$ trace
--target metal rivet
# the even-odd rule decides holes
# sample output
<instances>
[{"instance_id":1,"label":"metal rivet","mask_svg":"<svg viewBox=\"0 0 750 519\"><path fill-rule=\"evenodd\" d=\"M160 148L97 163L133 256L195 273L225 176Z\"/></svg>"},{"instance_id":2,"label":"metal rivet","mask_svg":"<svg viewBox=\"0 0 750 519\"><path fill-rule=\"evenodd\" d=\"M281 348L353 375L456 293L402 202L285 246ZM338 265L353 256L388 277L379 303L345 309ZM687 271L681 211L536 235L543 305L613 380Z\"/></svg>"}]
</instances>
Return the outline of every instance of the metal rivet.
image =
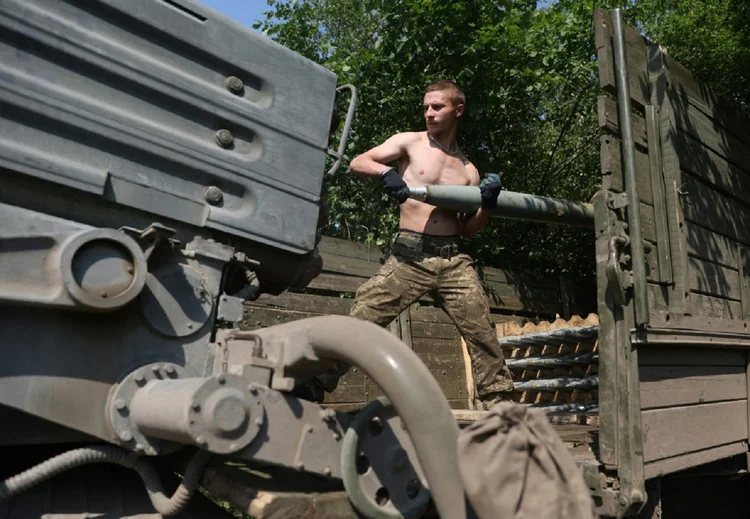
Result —
<instances>
[{"instance_id":1,"label":"metal rivet","mask_svg":"<svg viewBox=\"0 0 750 519\"><path fill-rule=\"evenodd\" d=\"M257 426L261 426L263 422L262 418L256 418L254 422Z\"/></svg>"},{"instance_id":2,"label":"metal rivet","mask_svg":"<svg viewBox=\"0 0 750 519\"><path fill-rule=\"evenodd\" d=\"M308 433L312 433L314 430L312 426L310 425L309 424L306 428L306 432Z\"/></svg>"},{"instance_id":3,"label":"metal rivet","mask_svg":"<svg viewBox=\"0 0 750 519\"><path fill-rule=\"evenodd\" d=\"M138 372L135 376L135 382L139 385L143 385L144 381L145 383L145 379L144 375L140 372Z\"/></svg>"},{"instance_id":4,"label":"metal rivet","mask_svg":"<svg viewBox=\"0 0 750 519\"><path fill-rule=\"evenodd\" d=\"M132 434L128 431L124 431L120 433L120 437L122 441L128 442L132 440L133 438Z\"/></svg>"},{"instance_id":5,"label":"metal rivet","mask_svg":"<svg viewBox=\"0 0 750 519\"><path fill-rule=\"evenodd\" d=\"M204 191L204 196L205 200L211 204L217 204L222 201L223 197L223 192L218 187L214 186L207 186Z\"/></svg>"},{"instance_id":6,"label":"metal rivet","mask_svg":"<svg viewBox=\"0 0 750 519\"><path fill-rule=\"evenodd\" d=\"M168 374L173 375L176 371L174 366L170 365L166 365L165 368L165 370Z\"/></svg>"},{"instance_id":7,"label":"metal rivet","mask_svg":"<svg viewBox=\"0 0 750 519\"><path fill-rule=\"evenodd\" d=\"M107 298L108 296L107 292L103 291L100 294L101 297L103 298Z\"/></svg>"},{"instance_id":8,"label":"metal rivet","mask_svg":"<svg viewBox=\"0 0 750 519\"><path fill-rule=\"evenodd\" d=\"M230 131L225 129L221 129L216 132L215 136L215 140L218 145L224 148L229 148L233 143L233 136Z\"/></svg>"},{"instance_id":9,"label":"metal rivet","mask_svg":"<svg viewBox=\"0 0 750 519\"><path fill-rule=\"evenodd\" d=\"M253 383L248 386L248 390L249 390L251 394L256 395L258 392L257 384Z\"/></svg>"},{"instance_id":10,"label":"metal rivet","mask_svg":"<svg viewBox=\"0 0 750 519\"><path fill-rule=\"evenodd\" d=\"M141 452L143 452L145 449L144 445L141 443L137 443L135 447L136 451Z\"/></svg>"},{"instance_id":11,"label":"metal rivet","mask_svg":"<svg viewBox=\"0 0 750 519\"><path fill-rule=\"evenodd\" d=\"M324 475L329 476L331 476L332 472L331 468L329 467L325 467L323 473L324 471Z\"/></svg>"},{"instance_id":12,"label":"metal rivet","mask_svg":"<svg viewBox=\"0 0 750 519\"><path fill-rule=\"evenodd\" d=\"M244 85L241 79L235 76L230 76L226 78L225 83L226 88L232 93L236 95L241 95L244 91Z\"/></svg>"},{"instance_id":13,"label":"metal rivet","mask_svg":"<svg viewBox=\"0 0 750 519\"><path fill-rule=\"evenodd\" d=\"M200 405L198 402L192 402L191 407L193 410L197 412L200 411L201 406Z\"/></svg>"},{"instance_id":14,"label":"metal rivet","mask_svg":"<svg viewBox=\"0 0 750 519\"><path fill-rule=\"evenodd\" d=\"M124 400L120 399L118 399L115 401L115 405L116 409L120 410L124 410L126 408L126 404Z\"/></svg>"},{"instance_id":15,"label":"metal rivet","mask_svg":"<svg viewBox=\"0 0 750 519\"><path fill-rule=\"evenodd\" d=\"M339 441L341 437L340 433L336 432L334 432L333 435L334 440Z\"/></svg>"},{"instance_id":16,"label":"metal rivet","mask_svg":"<svg viewBox=\"0 0 750 519\"><path fill-rule=\"evenodd\" d=\"M194 325L192 324L194 323L187 323L187 327L188 329L192 329Z\"/></svg>"},{"instance_id":17,"label":"metal rivet","mask_svg":"<svg viewBox=\"0 0 750 519\"><path fill-rule=\"evenodd\" d=\"M128 266L126 269L126 271L127 273L132 274L134 272L134 268L132 266Z\"/></svg>"},{"instance_id":18,"label":"metal rivet","mask_svg":"<svg viewBox=\"0 0 750 519\"><path fill-rule=\"evenodd\" d=\"M304 469L304 463L302 462L297 462L296 467L300 470Z\"/></svg>"},{"instance_id":19,"label":"metal rivet","mask_svg":"<svg viewBox=\"0 0 750 519\"><path fill-rule=\"evenodd\" d=\"M154 374L158 374L160 371L160 367L157 365L153 365L151 369Z\"/></svg>"},{"instance_id":20,"label":"metal rivet","mask_svg":"<svg viewBox=\"0 0 750 519\"><path fill-rule=\"evenodd\" d=\"M207 443L204 437L202 436L198 436L194 438L194 440L196 444L201 446L205 446Z\"/></svg>"},{"instance_id":21,"label":"metal rivet","mask_svg":"<svg viewBox=\"0 0 750 519\"><path fill-rule=\"evenodd\" d=\"M226 383L226 379L224 375L219 375L217 378L218 383L223 385L224 384Z\"/></svg>"}]
</instances>

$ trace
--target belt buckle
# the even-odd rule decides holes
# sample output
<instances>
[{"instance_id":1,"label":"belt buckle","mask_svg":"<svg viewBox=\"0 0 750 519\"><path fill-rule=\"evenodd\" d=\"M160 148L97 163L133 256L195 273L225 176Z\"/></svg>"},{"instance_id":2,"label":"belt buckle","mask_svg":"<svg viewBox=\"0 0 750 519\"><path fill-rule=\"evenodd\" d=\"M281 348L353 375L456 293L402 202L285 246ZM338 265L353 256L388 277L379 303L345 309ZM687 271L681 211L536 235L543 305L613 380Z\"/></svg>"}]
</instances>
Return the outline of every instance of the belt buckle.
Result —
<instances>
[{"instance_id":1,"label":"belt buckle","mask_svg":"<svg viewBox=\"0 0 750 519\"><path fill-rule=\"evenodd\" d=\"M438 256L444 259L450 259L452 255L452 249L451 245L445 245L443 246L438 248L437 253L438 251Z\"/></svg>"}]
</instances>

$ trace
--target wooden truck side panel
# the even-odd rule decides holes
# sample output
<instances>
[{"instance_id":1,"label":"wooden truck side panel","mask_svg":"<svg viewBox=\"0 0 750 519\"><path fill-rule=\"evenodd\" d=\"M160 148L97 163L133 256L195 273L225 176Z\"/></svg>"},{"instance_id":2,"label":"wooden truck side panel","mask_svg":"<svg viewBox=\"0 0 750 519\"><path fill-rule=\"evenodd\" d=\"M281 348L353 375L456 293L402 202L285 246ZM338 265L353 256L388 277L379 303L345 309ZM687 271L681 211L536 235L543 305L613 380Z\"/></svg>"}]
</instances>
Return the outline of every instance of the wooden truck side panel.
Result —
<instances>
[{"instance_id":1,"label":"wooden truck side panel","mask_svg":"<svg viewBox=\"0 0 750 519\"><path fill-rule=\"evenodd\" d=\"M648 323L637 328L633 297L618 310L631 332L629 340L600 345L605 363L609 347L611 360L626 351L637 369L638 399L625 397L613 377L601 383L614 385L614 389L600 389L602 461L612 467L642 463L645 479L748 452L748 353L750 346L747 317L750 313L747 249L750 239L750 207L742 197L750 184L750 127L686 69L667 55L664 49L645 40L630 27L623 28L630 93L632 138L642 237L647 246L644 256L648 299ZM600 85L606 94L599 97L598 112L602 131L601 164L603 188L617 204L626 188L611 13L598 9L595 19ZM621 427L630 420L630 427L639 429L643 451L634 458L622 448ZM605 210L616 235L617 227L633 238L611 202ZM638 406L640 423L632 420L622 399ZM602 337L606 336L606 318L602 318ZM607 289L600 287L600 297L607 297ZM600 246L597 254L608 252Z\"/></svg>"}]
</instances>

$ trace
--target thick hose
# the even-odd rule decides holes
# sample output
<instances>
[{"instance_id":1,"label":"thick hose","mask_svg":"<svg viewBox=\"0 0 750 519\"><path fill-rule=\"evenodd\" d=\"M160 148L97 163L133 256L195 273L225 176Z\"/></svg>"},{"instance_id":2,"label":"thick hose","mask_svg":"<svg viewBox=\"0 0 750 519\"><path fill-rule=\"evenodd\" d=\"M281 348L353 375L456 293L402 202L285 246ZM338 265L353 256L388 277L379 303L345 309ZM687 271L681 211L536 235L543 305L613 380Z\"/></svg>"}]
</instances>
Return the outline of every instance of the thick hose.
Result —
<instances>
[{"instance_id":1,"label":"thick hose","mask_svg":"<svg viewBox=\"0 0 750 519\"><path fill-rule=\"evenodd\" d=\"M319 358L338 360L358 366L383 390L408 430L440 516L447 519L464 519L468 516L463 483L458 468L457 444L459 429L442 390L433 376L417 355L390 332L372 323L346 316L323 316L304 319L254 332L260 336L291 337L302 332Z\"/></svg>"},{"instance_id":2,"label":"thick hose","mask_svg":"<svg viewBox=\"0 0 750 519\"><path fill-rule=\"evenodd\" d=\"M165 516L171 516L177 514L186 506L198 484L202 471L211 454L205 451L199 451L191 460L180 485L171 498L166 496L160 479L152 464L140 455L114 446L92 446L72 450L49 459L23 472L0 483L0 499L10 498L65 471L84 465L99 463L112 463L134 469L143 481L151 501L157 512Z\"/></svg>"}]
</instances>

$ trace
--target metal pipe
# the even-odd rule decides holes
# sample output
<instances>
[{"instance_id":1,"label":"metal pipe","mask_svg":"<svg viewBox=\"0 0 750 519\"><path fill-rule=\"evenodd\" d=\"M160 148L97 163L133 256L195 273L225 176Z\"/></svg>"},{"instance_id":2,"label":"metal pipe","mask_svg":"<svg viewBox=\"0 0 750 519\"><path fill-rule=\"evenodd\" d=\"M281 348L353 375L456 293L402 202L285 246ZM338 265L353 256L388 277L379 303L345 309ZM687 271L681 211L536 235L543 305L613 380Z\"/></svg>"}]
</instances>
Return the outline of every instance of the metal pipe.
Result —
<instances>
[{"instance_id":1,"label":"metal pipe","mask_svg":"<svg viewBox=\"0 0 750 519\"><path fill-rule=\"evenodd\" d=\"M547 414L598 414L598 403L583 403L567 402L563 403L547 402L535 404L529 406L540 410Z\"/></svg>"},{"instance_id":2,"label":"metal pipe","mask_svg":"<svg viewBox=\"0 0 750 519\"><path fill-rule=\"evenodd\" d=\"M329 176L334 174L339 168L342 161L350 131L351 126L355 110L358 102L357 89L352 85L346 84L337 88L337 92L347 89L351 92L351 97L347 113L341 138L339 143L338 150L334 153L329 151L329 154L337 158L334 163L327 173Z\"/></svg>"},{"instance_id":3,"label":"metal pipe","mask_svg":"<svg viewBox=\"0 0 750 519\"><path fill-rule=\"evenodd\" d=\"M559 329L549 331L532 333L516 336L509 336L498 338L498 342L504 350L519 348L538 346L559 346L565 344L576 344L581 342L597 340L600 327L596 326L585 326Z\"/></svg>"},{"instance_id":4,"label":"metal pipe","mask_svg":"<svg viewBox=\"0 0 750 519\"><path fill-rule=\"evenodd\" d=\"M358 367L379 386L390 400L408 430L440 516L453 519L467 519L467 505L463 484L458 468L457 444L459 432L458 426L442 390L433 376L417 355L388 331L372 323L347 316L328 315L303 319L257 331L258 336L286 337L285 355L293 356L291 350L300 346L294 337L302 335L318 358L338 360Z\"/></svg>"},{"instance_id":5,"label":"metal pipe","mask_svg":"<svg viewBox=\"0 0 750 519\"><path fill-rule=\"evenodd\" d=\"M493 217L569 225L593 228L594 224L594 215L592 203L576 203L566 200L508 191L500 191L497 208L492 213ZM457 186L440 185L436 186L410 187L410 197L438 207L458 212L473 213L481 206L481 196L479 187L473 186Z\"/></svg>"},{"instance_id":6,"label":"metal pipe","mask_svg":"<svg viewBox=\"0 0 750 519\"><path fill-rule=\"evenodd\" d=\"M614 10L612 18L613 22L613 37L615 60L615 67L617 78L617 92L620 130L622 139L622 147L621 152L624 164L624 177L628 203L628 228L630 235L630 242L634 282L636 322L641 325L648 324L649 319L644 250L640 217L640 208L635 167L635 160L634 143L632 129L630 96L622 13L619 8Z\"/></svg>"},{"instance_id":7,"label":"metal pipe","mask_svg":"<svg viewBox=\"0 0 750 519\"><path fill-rule=\"evenodd\" d=\"M544 369L549 369L561 367L570 367L576 365L586 365L598 363L598 354L593 352L575 354L559 355L544 357L539 356L515 358L506 359L506 365L511 369L517 370L533 368Z\"/></svg>"},{"instance_id":8,"label":"metal pipe","mask_svg":"<svg viewBox=\"0 0 750 519\"><path fill-rule=\"evenodd\" d=\"M598 375L593 375L585 378L567 377L560 377L549 379L536 379L514 383L514 390L519 391L538 390L542 391L549 390L573 390L578 389L585 390L598 388Z\"/></svg>"}]
</instances>

